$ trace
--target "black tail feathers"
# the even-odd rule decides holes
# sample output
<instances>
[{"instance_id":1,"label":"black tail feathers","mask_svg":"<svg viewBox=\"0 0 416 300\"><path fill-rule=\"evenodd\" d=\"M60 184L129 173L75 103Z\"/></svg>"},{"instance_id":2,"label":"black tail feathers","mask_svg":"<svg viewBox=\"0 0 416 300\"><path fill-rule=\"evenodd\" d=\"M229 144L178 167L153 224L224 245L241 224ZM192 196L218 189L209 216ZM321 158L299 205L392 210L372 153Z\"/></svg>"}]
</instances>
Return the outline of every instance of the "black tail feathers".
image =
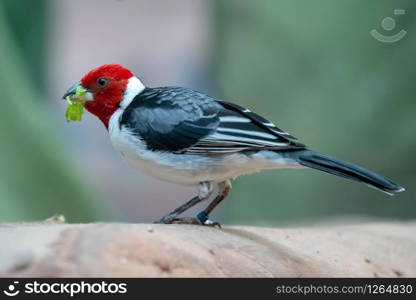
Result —
<instances>
[{"instance_id":1,"label":"black tail feathers","mask_svg":"<svg viewBox=\"0 0 416 300\"><path fill-rule=\"evenodd\" d=\"M392 195L395 193L404 191L405 189L389 179L385 178L374 172L365 169L356 165L310 150L301 150L299 151L295 151L291 153L292 157L296 159L301 165L353 180L361 182L386 193Z\"/></svg>"}]
</instances>

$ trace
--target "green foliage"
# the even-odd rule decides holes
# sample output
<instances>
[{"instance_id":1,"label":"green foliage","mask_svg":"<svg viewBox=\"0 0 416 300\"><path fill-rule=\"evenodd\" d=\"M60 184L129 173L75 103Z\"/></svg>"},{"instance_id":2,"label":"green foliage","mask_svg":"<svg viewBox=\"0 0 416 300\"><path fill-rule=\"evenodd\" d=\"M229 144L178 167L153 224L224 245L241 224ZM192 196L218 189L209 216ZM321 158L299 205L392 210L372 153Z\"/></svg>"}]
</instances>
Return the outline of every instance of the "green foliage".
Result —
<instances>
[{"instance_id":1,"label":"green foliage","mask_svg":"<svg viewBox=\"0 0 416 300\"><path fill-rule=\"evenodd\" d=\"M48 20L48 0L38 0L34 1L30 0L1 0L0 6L2 6L4 21L8 24L7 29L13 38L14 46L19 53L24 54L25 60L25 71L35 84L33 88L40 92L44 87L44 82L45 76L39 76L45 72L45 63L43 58L45 54L47 45L46 41L49 27Z\"/></svg>"},{"instance_id":2,"label":"green foliage","mask_svg":"<svg viewBox=\"0 0 416 300\"><path fill-rule=\"evenodd\" d=\"M224 202L226 219L235 222L259 221L278 222L337 215L367 215L397 218L415 218L416 193L412 189L416 176L414 159L416 120L414 49L416 44L416 36L411 33L415 30L416 19L411 17L416 4L409 1L312 1L246 1L234 0L230 1L217 1L217 34L216 73L221 97L246 106L274 121L281 128L287 130L311 148L358 164L378 172L399 182L409 190L392 198L362 185L312 170L278 170L264 172L235 180L230 200ZM369 34L371 28L390 35L404 28L408 33L403 40L393 43L383 43L376 40ZM397 25L393 33L383 31L380 24L384 17L394 17ZM407 9L407 14L400 16L392 15L395 8Z\"/></svg>"},{"instance_id":3,"label":"green foliage","mask_svg":"<svg viewBox=\"0 0 416 300\"><path fill-rule=\"evenodd\" d=\"M56 213L60 213L66 216L69 221L75 222L102 219L103 212L99 205L94 204L95 197L87 188L87 184L82 181L82 174L78 173L66 159L67 155L57 134L50 125L44 104L40 98L33 72L28 71L38 64L43 64L42 55L33 60L15 38L15 28L11 27L10 16L5 17L4 2L0 4L0 88L1 92L0 127L1 144L0 153L0 221L25 221L46 219ZM40 30L36 33L37 39L31 45L31 53L37 53L37 47L42 47L44 31ZM36 1L13 1L20 4L21 12L26 13L24 6ZM29 28L33 20L26 20L25 26ZM29 29L28 34L33 34ZM19 20L19 24L25 20Z\"/></svg>"}]
</instances>

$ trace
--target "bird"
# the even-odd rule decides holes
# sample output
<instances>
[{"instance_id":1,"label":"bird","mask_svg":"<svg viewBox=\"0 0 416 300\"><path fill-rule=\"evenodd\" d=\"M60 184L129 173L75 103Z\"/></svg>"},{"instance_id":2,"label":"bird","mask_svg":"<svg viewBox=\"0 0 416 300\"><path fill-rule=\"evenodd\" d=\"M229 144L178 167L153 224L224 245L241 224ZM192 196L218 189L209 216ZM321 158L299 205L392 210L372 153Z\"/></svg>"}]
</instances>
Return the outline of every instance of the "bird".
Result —
<instances>
[{"instance_id":1,"label":"bird","mask_svg":"<svg viewBox=\"0 0 416 300\"><path fill-rule=\"evenodd\" d=\"M62 98L83 103L86 110L100 119L109 134L113 146L129 165L144 173L160 180L181 185L198 187L197 195L161 218L157 223L172 224L193 224L211 226L221 226L218 222L212 221L209 216L213 209L229 195L231 188L231 181L237 177L267 169L294 168L310 168L363 183L387 194L392 195L405 190L402 186L374 172L348 162L311 150L297 140L294 136L279 128L272 122L250 110L234 103L218 100L203 93L185 87L148 87L128 69L118 64L105 64L86 73L79 82L69 88ZM178 217L194 205L211 198L211 202L195 217Z\"/></svg>"}]
</instances>

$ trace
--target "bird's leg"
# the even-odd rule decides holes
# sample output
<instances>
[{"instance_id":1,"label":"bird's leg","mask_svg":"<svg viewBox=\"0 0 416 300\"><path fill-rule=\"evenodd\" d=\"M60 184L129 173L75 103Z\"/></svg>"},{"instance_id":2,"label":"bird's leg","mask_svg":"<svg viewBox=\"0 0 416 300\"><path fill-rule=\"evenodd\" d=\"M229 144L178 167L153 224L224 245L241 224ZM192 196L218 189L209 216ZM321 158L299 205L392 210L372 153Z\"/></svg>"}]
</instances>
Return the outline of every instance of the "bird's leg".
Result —
<instances>
[{"instance_id":1,"label":"bird's leg","mask_svg":"<svg viewBox=\"0 0 416 300\"><path fill-rule=\"evenodd\" d=\"M198 219L194 218L188 218L178 219L177 216L184 212L198 203L205 200L209 198L213 191L213 184L209 182L201 182L199 185L199 190L198 195L190 200L184 204L178 207L155 223L162 223L169 224L174 223L201 224Z\"/></svg>"},{"instance_id":2,"label":"bird's leg","mask_svg":"<svg viewBox=\"0 0 416 300\"><path fill-rule=\"evenodd\" d=\"M210 220L208 216L217 205L228 196L232 186L229 180L227 180L218 184L218 194L216 198L202 211L197 215L197 218L202 224L210 226L216 226L221 227L221 226L218 222L214 222Z\"/></svg>"}]
</instances>

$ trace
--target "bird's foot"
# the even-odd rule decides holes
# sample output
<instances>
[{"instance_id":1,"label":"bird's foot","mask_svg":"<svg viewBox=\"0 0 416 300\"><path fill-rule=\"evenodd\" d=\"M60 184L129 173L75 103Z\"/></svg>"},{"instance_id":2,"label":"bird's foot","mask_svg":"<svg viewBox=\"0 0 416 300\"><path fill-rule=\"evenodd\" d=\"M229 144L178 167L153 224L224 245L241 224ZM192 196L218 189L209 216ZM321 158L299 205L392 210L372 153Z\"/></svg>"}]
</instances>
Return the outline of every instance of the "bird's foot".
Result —
<instances>
[{"instance_id":1,"label":"bird's foot","mask_svg":"<svg viewBox=\"0 0 416 300\"><path fill-rule=\"evenodd\" d=\"M186 217L182 218L176 218L172 220L169 224L188 224L206 226L213 227L217 227L221 228L221 227L220 223L216 222L213 221L208 219L203 222L197 217L198 218L190 217Z\"/></svg>"},{"instance_id":2,"label":"bird's foot","mask_svg":"<svg viewBox=\"0 0 416 300\"><path fill-rule=\"evenodd\" d=\"M208 219L208 216L203 212L202 212L198 214L196 218L192 217L176 218L171 218L165 217L158 221L157 221L153 223L166 224L183 224L200 225L205 226L216 227L214 226L221 228L221 227L220 223L212 221L213 220Z\"/></svg>"},{"instance_id":3,"label":"bird's foot","mask_svg":"<svg viewBox=\"0 0 416 300\"><path fill-rule=\"evenodd\" d=\"M199 219L191 217L175 218L169 218L165 217L157 221L156 221L153 223L160 224L187 224L200 225L204 225Z\"/></svg>"},{"instance_id":4,"label":"bird's foot","mask_svg":"<svg viewBox=\"0 0 416 300\"><path fill-rule=\"evenodd\" d=\"M182 218L176 218L171 221L170 224L184 224L199 225L203 225L205 224L201 223L199 219L192 217L184 217Z\"/></svg>"}]
</instances>

